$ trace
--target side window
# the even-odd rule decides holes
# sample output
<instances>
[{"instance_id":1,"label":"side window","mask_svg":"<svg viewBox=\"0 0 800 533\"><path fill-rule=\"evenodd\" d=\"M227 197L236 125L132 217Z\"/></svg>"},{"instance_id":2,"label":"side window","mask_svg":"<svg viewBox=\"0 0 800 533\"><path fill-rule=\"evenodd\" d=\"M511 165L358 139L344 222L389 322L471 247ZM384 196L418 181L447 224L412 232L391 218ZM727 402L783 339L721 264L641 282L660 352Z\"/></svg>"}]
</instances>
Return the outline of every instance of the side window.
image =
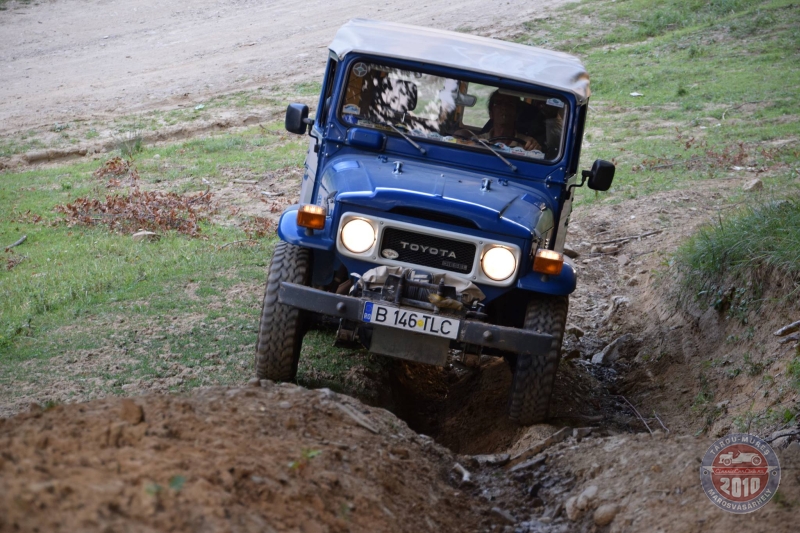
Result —
<instances>
[{"instance_id":1,"label":"side window","mask_svg":"<svg viewBox=\"0 0 800 533\"><path fill-rule=\"evenodd\" d=\"M332 105L332 96L338 63L336 59L331 57L326 68L325 85L319 106L320 111L317 114L316 120L319 127L323 127L324 123Z\"/></svg>"}]
</instances>

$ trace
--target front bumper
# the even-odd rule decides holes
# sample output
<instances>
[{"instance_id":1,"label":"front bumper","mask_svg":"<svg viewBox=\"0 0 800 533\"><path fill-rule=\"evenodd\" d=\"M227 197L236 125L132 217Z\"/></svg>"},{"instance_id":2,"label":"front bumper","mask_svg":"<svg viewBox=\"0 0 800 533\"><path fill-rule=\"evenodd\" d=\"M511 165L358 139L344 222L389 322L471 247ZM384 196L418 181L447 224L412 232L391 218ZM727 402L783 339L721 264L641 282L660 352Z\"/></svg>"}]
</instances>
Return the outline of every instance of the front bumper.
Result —
<instances>
[{"instance_id":1,"label":"front bumper","mask_svg":"<svg viewBox=\"0 0 800 533\"><path fill-rule=\"evenodd\" d=\"M493 325L475 320L462 319L456 342L475 345L518 354L543 355L551 350L553 336L520 329ZM330 293L301 285L281 281L278 299L282 304L330 316L365 324L362 319L365 303L372 300ZM440 337L430 336L433 340ZM408 335L415 335L409 331Z\"/></svg>"}]
</instances>

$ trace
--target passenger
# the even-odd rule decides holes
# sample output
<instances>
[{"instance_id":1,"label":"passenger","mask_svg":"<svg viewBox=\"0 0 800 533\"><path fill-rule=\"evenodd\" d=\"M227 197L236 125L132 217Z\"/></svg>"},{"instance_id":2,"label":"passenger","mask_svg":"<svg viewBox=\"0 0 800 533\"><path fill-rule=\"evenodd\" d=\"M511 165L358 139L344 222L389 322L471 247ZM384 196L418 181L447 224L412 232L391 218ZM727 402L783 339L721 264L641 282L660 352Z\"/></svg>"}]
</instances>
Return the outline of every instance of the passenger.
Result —
<instances>
[{"instance_id":1,"label":"passenger","mask_svg":"<svg viewBox=\"0 0 800 533\"><path fill-rule=\"evenodd\" d=\"M527 151L536 150L543 151L542 145L532 136L524 132L522 127L518 127L518 120L522 105L518 97L494 91L490 97L488 107L490 119L484 127L480 134L474 135L480 139L502 143L510 147L522 147ZM453 135L467 139L474 139L472 131L462 129L458 131ZM532 117L524 117L526 122L533 122Z\"/></svg>"}]
</instances>

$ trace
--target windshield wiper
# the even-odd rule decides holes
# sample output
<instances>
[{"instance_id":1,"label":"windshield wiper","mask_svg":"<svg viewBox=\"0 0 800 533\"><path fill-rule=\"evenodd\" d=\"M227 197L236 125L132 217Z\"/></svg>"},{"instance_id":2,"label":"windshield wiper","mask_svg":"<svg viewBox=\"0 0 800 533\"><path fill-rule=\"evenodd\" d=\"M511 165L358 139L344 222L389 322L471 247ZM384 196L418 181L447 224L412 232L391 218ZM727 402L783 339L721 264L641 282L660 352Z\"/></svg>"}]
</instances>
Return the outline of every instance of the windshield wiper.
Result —
<instances>
[{"instance_id":1,"label":"windshield wiper","mask_svg":"<svg viewBox=\"0 0 800 533\"><path fill-rule=\"evenodd\" d=\"M419 150L421 154L425 155L427 153L426 149L422 147L414 141L399 129L392 124L383 122L373 121L379 124L392 128L395 132L399 134L415 148Z\"/></svg>"},{"instance_id":2,"label":"windshield wiper","mask_svg":"<svg viewBox=\"0 0 800 533\"><path fill-rule=\"evenodd\" d=\"M491 147L489 143L475 135L471 130L470 133L474 139L487 148L507 165L510 167L513 172L517 172L517 167L510 162Z\"/></svg>"}]
</instances>

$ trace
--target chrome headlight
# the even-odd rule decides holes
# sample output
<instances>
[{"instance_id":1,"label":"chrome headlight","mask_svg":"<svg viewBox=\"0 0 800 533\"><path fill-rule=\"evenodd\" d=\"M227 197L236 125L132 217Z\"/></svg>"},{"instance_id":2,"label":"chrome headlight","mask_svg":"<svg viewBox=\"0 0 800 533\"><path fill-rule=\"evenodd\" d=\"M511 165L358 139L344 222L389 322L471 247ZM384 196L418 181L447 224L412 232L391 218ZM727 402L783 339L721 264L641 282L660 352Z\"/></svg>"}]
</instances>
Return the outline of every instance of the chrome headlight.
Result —
<instances>
[{"instance_id":1,"label":"chrome headlight","mask_svg":"<svg viewBox=\"0 0 800 533\"><path fill-rule=\"evenodd\" d=\"M341 240L346 249L353 253L359 254L365 252L371 248L375 242L376 236L375 230L369 222L363 219L356 218L347 222L343 227L341 233Z\"/></svg>"},{"instance_id":2,"label":"chrome headlight","mask_svg":"<svg viewBox=\"0 0 800 533\"><path fill-rule=\"evenodd\" d=\"M516 260L512 251L505 247L495 246L486 251L481 260L481 266L485 275L495 281L502 281L507 279L516 271Z\"/></svg>"}]
</instances>

